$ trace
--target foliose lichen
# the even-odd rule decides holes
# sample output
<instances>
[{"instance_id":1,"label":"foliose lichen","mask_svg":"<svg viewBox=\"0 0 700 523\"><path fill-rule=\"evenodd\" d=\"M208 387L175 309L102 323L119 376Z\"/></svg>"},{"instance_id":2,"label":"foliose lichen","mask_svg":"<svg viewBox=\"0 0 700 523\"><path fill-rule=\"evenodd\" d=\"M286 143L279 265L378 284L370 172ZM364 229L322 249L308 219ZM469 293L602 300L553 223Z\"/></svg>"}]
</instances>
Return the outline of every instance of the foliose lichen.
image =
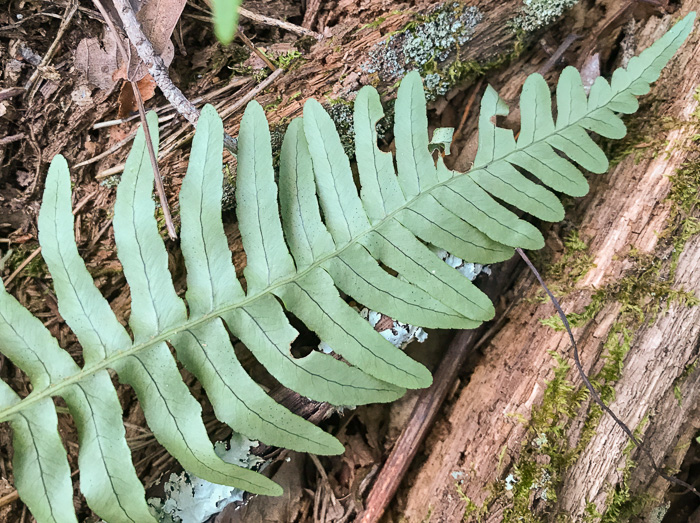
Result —
<instances>
[{"instance_id":1,"label":"foliose lichen","mask_svg":"<svg viewBox=\"0 0 700 523\"><path fill-rule=\"evenodd\" d=\"M179 474L172 473L164 486L165 498L149 498L150 511L160 523L202 523L231 503L243 501L244 491L228 486L215 484L200 478L184 470ZM260 467L264 460L250 453L252 448L258 446L258 442L249 440L240 434L233 433L228 443L220 442L215 443L214 450L224 461L248 469L256 469Z\"/></svg>"},{"instance_id":2,"label":"foliose lichen","mask_svg":"<svg viewBox=\"0 0 700 523\"><path fill-rule=\"evenodd\" d=\"M578 0L524 0L524 5L521 10L520 14L515 17L512 22L515 27L527 33L535 31L559 18L566 10L570 8L578 2Z\"/></svg>"},{"instance_id":3,"label":"foliose lichen","mask_svg":"<svg viewBox=\"0 0 700 523\"><path fill-rule=\"evenodd\" d=\"M344 151L349 158L353 158L355 146L354 141L354 131L353 104L342 100L338 100L332 102L328 109L328 113L334 122L342 143Z\"/></svg>"},{"instance_id":4,"label":"foliose lichen","mask_svg":"<svg viewBox=\"0 0 700 523\"><path fill-rule=\"evenodd\" d=\"M369 54L369 60L361 66L363 71L370 74L377 74L380 80L390 83L398 81L408 72L418 70L425 79L425 87L429 98L433 99L446 93L450 86L448 81L434 71L436 63L443 63L462 45L468 42L474 33L476 25L484 18L476 6L465 6L458 2L448 2L440 5L424 17L411 23L403 30L391 35L382 42L377 43Z\"/></svg>"}]
</instances>

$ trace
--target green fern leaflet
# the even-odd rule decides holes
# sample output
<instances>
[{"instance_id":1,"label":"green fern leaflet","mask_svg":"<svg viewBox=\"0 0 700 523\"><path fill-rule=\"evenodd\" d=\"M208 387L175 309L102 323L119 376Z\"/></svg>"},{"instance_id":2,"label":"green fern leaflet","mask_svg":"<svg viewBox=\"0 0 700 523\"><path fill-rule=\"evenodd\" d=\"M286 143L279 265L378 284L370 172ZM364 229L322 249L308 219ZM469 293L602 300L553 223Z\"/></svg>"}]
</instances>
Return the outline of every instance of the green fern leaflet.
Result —
<instances>
[{"instance_id":1,"label":"green fern leaflet","mask_svg":"<svg viewBox=\"0 0 700 523\"><path fill-rule=\"evenodd\" d=\"M85 364L80 368L43 325L4 290L0 290L0 351L29 377L34 390L23 399L0 380L0 421L10 421L14 435L14 474L18 491L39 523L74 521L70 469L58 432L53 397L63 397L79 431L80 487L91 509L108 522L152 522L127 446L119 402L109 372L134 389L154 437L190 472L207 480L266 495L281 495L281 488L260 474L226 463L216 455L202 421L200 405L183 381L169 346L175 347L177 359L201 382L218 419L249 438L300 451L329 455L344 452L338 440L274 402L246 373L235 356L227 329L240 339L280 383L312 399L342 406L393 401L409 389L429 386L430 372L384 339L340 297L339 289L364 305L400 321L433 328L473 328L494 315L493 305L476 287L432 253L427 242L472 262L491 263L509 259L515 247L538 249L545 243L539 231L502 205L498 199L545 221L562 220L565 212L552 190L578 197L588 192L587 182L577 166L599 174L607 169L607 159L587 132L620 139L627 131L618 115L638 109L636 97L645 93L692 29L694 12L607 81L599 77L586 97L578 71L569 67L562 72L556 91L557 117L553 119L549 87L540 75L529 76L521 96L522 129L518 137L494 124L494 116L507 114L508 108L491 87L482 98L478 150L472 170L465 174L451 171L430 153L424 92L419 75L410 72L401 83L395 108L396 173L392 156L377 147L376 123L384 116L377 91L366 86L355 101L356 156L361 188L359 195L349 163L330 117L316 100L306 102L303 116L290 123L281 151L279 186L275 185L268 125L260 104L249 103L241 124L236 195L240 230L246 255L245 289L236 277L221 219L223 124L211 106L202 111L180 197L181 243L187 270L186 301L177 295L167 268L167 254L154 217L153 177L142 131L138 132L116 195L114 226L117 249L131 293L130 335L97 289L78 252L74 238L69 169L63 157L56 157L50 166L39 221L39 238L53 281L61 315L80 340ZM286 311L296 316L344 359L315 351L303 358L294 358L289 349L298 332L287 321ZM155 148L158 142L157 118L148 116ZM532 182L522 172L534 174L543 184ZM380 263L402 276L393 277Z\"/></svg>"}]
</instances>

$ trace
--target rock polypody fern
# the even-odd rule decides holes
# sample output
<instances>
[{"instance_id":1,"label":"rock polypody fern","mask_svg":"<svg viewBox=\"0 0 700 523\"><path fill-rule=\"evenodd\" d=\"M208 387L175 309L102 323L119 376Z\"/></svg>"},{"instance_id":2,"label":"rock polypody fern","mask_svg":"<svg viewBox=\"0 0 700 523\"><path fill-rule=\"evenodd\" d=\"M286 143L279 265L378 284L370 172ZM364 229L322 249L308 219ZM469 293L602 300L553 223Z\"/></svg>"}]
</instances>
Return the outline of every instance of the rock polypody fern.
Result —
<instances>
[{"instance_id":1,"label":"rock polypody fern","mask_svg":"<svg viewBox=\"0 0 700 523\"><path fill-rule=\"evenodd\" d=\"M33 392L23 399L0 380L0 420L10 422L14 432L14 472L17 489L38 521L75 521L69 466L58 433L53 396L64 398L79 432L80 485L90 507L106 521L151 521L127 447L119 403L108 369L135 390L154 436L186 469L204 479L267 495L281 494L281 488L260 474L226 463L215 454L201 418L201 408L182 379L168 344L175 348L178 360L201 382L218 418L238 432L266 443L319 454L336 454L344 450L337 440L275 403L247 374L235 357L227 327L282 384L316 400L348 405L395 400L408 388L426 387L432 380L428 371L382 338L339 297L338 288L362 304L399 320L427 327L472 328L493 316L493 306L480 291L432 253L423 242L429 242L472 262L491 263L509 258L515 247L538 249L544 244L540 232L499 203L494 197L546 221L562 220L564 213L560 201L547 187L576 197L587 193L587 182L573 162L592 172L605 172L608 160L586 131L621 139L626 129L616 113L633 113L638 106L635 96L644 94L693 27L694 13L613 76L610 83L599 77L586 97L577 70L565 68L556 89L557 117L553 119L549 87L539 74L528 77L521 96L522 127L518 137L494 124L494 117L509 112L492 87L484 94L479 122L479 147L472 170L465 174L450 171L430 154L424 93L418 74L407 74L398 90L395 125L397 175L392 156L377 147L375 125L383 115L378 93L369 86L359 92L355 104L356 159L362 189L358 195L349 162L329 116L316 100L306 102L303 117L291 121L281 151L279 189L274 180L269 130L262 108L255 101L247 107L240 129L237 188L238 220L247 257L246 289L237 281L221 219L223 126L212 107L203 109L180 196L182 248L187 270L186 302L176 294L167 266L167 254L154 218L153 177L142 131L137 136L118 189L114 225L117 248L132 295L129 335L95 286L74 244L68 165L62 157L55 158L49 171L39 220L40 240L58 299L60 312L82 345L85 364L81 369L35 317L2 289L0 293L0 350L31 379ZM303 358L293 358L289 348L297 333L284 315L286 308L346 360L315 351ZM150 115L151 133L157 147L157 120ZM545 185L532 182L521 171L532 173ZM402 276L394 277L380 266L380 262Z\"/></svg>"}]
</instances>

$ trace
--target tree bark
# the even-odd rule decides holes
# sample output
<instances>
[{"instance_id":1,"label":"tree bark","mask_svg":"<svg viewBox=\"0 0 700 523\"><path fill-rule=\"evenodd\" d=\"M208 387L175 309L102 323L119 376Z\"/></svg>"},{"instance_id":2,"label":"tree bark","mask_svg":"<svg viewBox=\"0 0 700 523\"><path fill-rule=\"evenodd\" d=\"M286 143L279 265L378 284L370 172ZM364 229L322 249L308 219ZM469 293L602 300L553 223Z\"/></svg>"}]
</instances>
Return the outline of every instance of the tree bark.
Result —
<instances>
[{"instance_id":1,"label":"tree bark","mask_svg":"<svg viewBox=\"0 0 700 523\"><path fill-rule=\"evenodd\" d=\"M267 114L272 125L301 115L304 102L311 97L323 101L338 99L350 101L362 86L370 84L376 87L384 99L392 98L402 74L395 74L391 67L384 63L376 70L368 69L373 51L384 48L392 34L399 33L410 23L418 23L435 9L444 4L426 0L411 0L404 2L394 2L339 0L332 10L334 20L324 21L332 27L327 38L312 47L300 66L289 71L278 80L273 87L257 99L263 104L277 100L276 107ZM523 42L530 39L530 34L516 32L509 22L522 5L521 0L508 0L496 3L486 0L460 3L461 9L467 6L476 9L480 18L466 44L452 46L445 59L435 58L436 73L444 73L458 60L473 67L487 69L498 63L505 63L509 57L517 53ZM399 55L397 66L410 70L421 66L403 61L409 58ZM240 115L227 126L227 131L236 136ZM465 88L462 79L452 79L450 87Z\"/></svg>"},{"instance_id":2,"label":"tree bark","mask_svg":"<svg viewBox=\"0 0 700 523\"><path fill-rule=\"evenodd\" d=\"M668 143L637 163L632 153L607 174L591 176L592 193L577 204L567 219L578 223L579 237L587 240L593 267L566 292L561 304L567 313L580 313L595 299L602 306L592 319L574 330L584 367L592 377L604 367L612 341L620 340L620 329L628 328L632 342L619 380L614 384L615 396L610 408L633 430L637 430L659 464L675 474L699 425L697 404L700 397L700 373L690 366L699 354L700 308L678 302L669 288L700 293L700 271L695 270L700 254L700 239L693 235L684 246L672 281L666 281L678 232L677 202L667 200L677 169L691 164L700 171L694 135L698 132L697 101L692 97L700 79L700 40L697 29L652 88L652 98L663 101L642 118L647 129L656 129L661 117L673 119L671 129L656 138ZM550 303L535 300L539 288L533 277L526 276L515 287L524 298L519 305L508 310L505 325L485 347L470 377L464 377L457 393L423 448L425 460L409 474L393 507L391 520L449 522L466 520L499 521L520 515L544 521L583 521L585 514L604 513L611 503L616 485L657 499L641 509L644 515L661 504L671 485L655 475L649 463L637 450L625 451L630 441L608 416L602 415L589 441L567 467L560 468L561 480L545 489L546 478L535 478L524 515L513 504L518 482L524 482L525 459L534 459L534 465L545 465L555 458L545 450L547 443L527 429L537 408L551 399L543 397L557 365L551 350L571 362L571 352L567 336L539 323L555 313ZM670 27L672 19L700 7L698 0L688 0L673 17L650 17L637 32L637 53ZM591 404L586 400L562 426L570 449L581 439ZM568 379L576 389L583 385L575 372L569 370ZM632 299L619 285L639 284ZM549 246L558 244L554 228L548 239ZM636 318L634 306L640 306L645 318ZM629 455L637 463L636 468L625 465ZM666 293L659 302L658 289ZM687 189L696 196L696 186ZM654 305L662 307L654 316Z\"/></svg>"}]
</instances>

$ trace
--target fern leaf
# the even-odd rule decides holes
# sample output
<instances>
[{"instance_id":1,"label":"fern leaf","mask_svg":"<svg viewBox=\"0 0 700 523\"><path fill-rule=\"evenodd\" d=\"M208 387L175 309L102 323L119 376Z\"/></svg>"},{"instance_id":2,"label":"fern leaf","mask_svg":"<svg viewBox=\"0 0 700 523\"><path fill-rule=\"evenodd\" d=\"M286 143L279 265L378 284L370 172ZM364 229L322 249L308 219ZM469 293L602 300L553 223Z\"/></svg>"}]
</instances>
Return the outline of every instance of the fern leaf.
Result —
<instances>
[{"instance_id":1,"label":"fern leaf","mask_svg":"<svg viewBox=\"0 0 700 523\"><path fill-rule=\"evenodd\" d=\"M438 258L426 242L478 263L507 259L515 247L538 249L545 242L537 229L504 206L501 201L544 220L561 220L564 211L553 190L578 197L589 189L578 166L597 173L607 168L607 160L587 131L616 139L626 132L618 113L630 113L689 33L695 17L691 13L608 82L600 77L586 97L578 71L565 68L556 89L557 117L553 118L549 89L540 75L528 77L521 98L521 134L496 126L494 117L508 114L508 108L491 87L484 95L479 123L479 146L472 170L458 174L432 158L422 83L417 73L409 73L400 85L396 106L397 173L390 155L377 148L375 125L383 114L377 92L368 86L359 93L355 105L356 156L362 189L359 193L332 120L316 101L308 101L302 118L293 121L284 140L280 162L279 209L267 122L259 104L248 105L241 126L237 191L239 224L247 260L245 289L236 278L220 215L223 125L211 106L202 111L186 178L181 189L182 246L187 270L187 306L176 292L168 268L168 256L154 217L153 176L142 131L138 132L117 193L114 223L117 249L132 296L131 339L93 283L74 242L68 166L62 156L54 159L49 172L39 226L44 256L52 274L61 314L82 344L85 364L81 369L39 322L0 286L0 350L30 378L34 391L22 400L4 382L0 387L0 421L9 421L14 431L16 485L38 521L73 521L70 475L51 397L62 396L77 424L80 442L81 487L92 510L108 521L151 521L126 443L120 408L107 368L135 390L154 436L185 468L203 479L269 495L281 494L280 487L257 473L223 462L214 452L201 417L201 408L184 382L167 344L174 346L178 360L201 382L219 419L249 437L300 450L329 455L343 451L338 441L273 402L241 367L231 345L226 326L281 383L313 399L342 405L394 400L405 390L430 384L429 372L383 339L339 296L339 290L393 318L425 326L470 328L493 316L493 306L474 285ZM296 359L289 349L297 334L285 314L293 314L346 360L315 351ZM158 141L155 115L149 115L154 143ZM521 171L532 173L543 185L532 182Z\"/></svg>"},{"instance_id":2,"label":"fern leaf","mask_svg":"<svg viewBox=\"0 0 700 523\"><path fill-rule=\"evenodd\" d=\"M384 115L379 96L376 90L369 86L365 86L357 93L354 109L354 124L356 149L366 153L356 158L361 186L361 198L368 216L373 225L405 204L405 199L394 170L393 157L391 153L381 151L377 146L377 136L376 125Z\"/></svg>"},{"instance_id":3,"label":"fern leaf","mask_svg":"<svg viewBox=\"0 0 700 523\"><path fill-rule=\"evenodd\" d=\"M131 462L121 417L121 406L107 371L101 371L67 389L63 394L78 429L80 445L79 464L81 471L81 489L89 505L97 514L106 519L130 521L150 521L152 518L144 501L144 491ZM52 163L48 176L39 220L40 234L44 258L52 272L55 290L60 297L59 310L80 337L84 348L84 355L87 365L101 360L107 355L108 345L104 340L112 338L128 344L130 340L105 301L95 287L91 277L79 256L73 233L73 217L70 207L70 181L68 167L63 157L57 157Z\"/></svg>"},{"instance_id":4,"label":"fern leaf","mask_svg":"<svg viewBox=\"0 0 700 523\"><path fill-rule=\"evenodd\" d=\"M132 300L130 324L136 342L141 342L170 329L176 331L187 319L184 302L176 295L167 266L167 254L154 217L153 186L153 174L142 134L134 146L127 160L122 180L118 188L114 219L116 243L119 257L130 285ZM179 371L165 342L161 341L140 354L123 359L116 367L121 379L133 387L140 401L149 426L158 440L186 469L199 477L215 483L234 484L251 492L273 495L281 494L281 489L267 478L246 469L227 463L217 456L209 439L201 417L201 407L181 380ZM174 331L172 341L178 353L190 351L187 361L191 362L197 355L191 353L204 348L196 343L183 343L188 337L176 336ZM158 140L156 114L150 113L153 142L156 149Z\"/></svg>"},{"instance_id":5,"label":"fern leaf","mask_svg":"<svg viewBox=\"0 0 700 523\"><path fill-rule=\"evenodd\" d=\"M50 398L46 398L12 416L9 420L13 431L13 471L15 478L15 487L38 523L70 523L77 522L72 500L73 490L70 478L70 470L65 450L62 444L57 428L58 421L54 405ZM18 404L22 399L4 382L0 380L0 404L3 408ZM0 306L6 312L5 303Z\"/></svg>"},{"instance_id":6,"label":"fern leaf","mask_svg":"<svg viewBox=\"0 0 700 523\"><path fill-rule=\"evenodd\" d=\"M361 319L339 296L328 274L318 268L308 274L280 287L274 291L284 303L286 308L300 319L353 365L370 375L401 386L416 388L430 384L430 375L425 368L411 359L383 338L366 322ZM244 272L250 293L296 273L292 258L284 241L279 215L268 210L277 208L277 188L274 181L269 131L264 113L258 103L250 103L246 110L241 125L240 147L248 154L238 154L237 199L240 205L238 216L243 245L248 257L248 263ZM343 240L350 240L354 231L369 225L356 192L347 156L343 155L341 143L331 119L317 102L310 102L310 119L303 122L312 132L320 133L326 140L310 150L314 170L327 168L331 173L327 184L318 190L323 203L323 194L332 195L337 208L328 203L324 208L327 220L336 224L331 230L337 246ZM347 191L355 191L355 199Z\"/></svg>"},{"instance_id":7,"label":"fern leaf","mask_svg":"<svg viewBox=\"0 0 700 523\"><path fill-rule=\"evenodd\" d=\"M237 360L227 332L221 320L217 318L183 333L175 345L178 349L178 357L205 387L218 419L252 439L259 438L267 444L320 454L338 454L344 452L340 442L314 425L293 414L270 398L248 375ZM211 106L206 106L202 112L192 147L192 159L181 192L180 206L182 225L181 236L187 271L187 298L191 320L199 319L231 300L244 298L244 293L236 277L221 218L221 213L208 211L220 207L222 195L222 172L220 162L223 151L223 125Z\"/></svg>"}]
</instances>

